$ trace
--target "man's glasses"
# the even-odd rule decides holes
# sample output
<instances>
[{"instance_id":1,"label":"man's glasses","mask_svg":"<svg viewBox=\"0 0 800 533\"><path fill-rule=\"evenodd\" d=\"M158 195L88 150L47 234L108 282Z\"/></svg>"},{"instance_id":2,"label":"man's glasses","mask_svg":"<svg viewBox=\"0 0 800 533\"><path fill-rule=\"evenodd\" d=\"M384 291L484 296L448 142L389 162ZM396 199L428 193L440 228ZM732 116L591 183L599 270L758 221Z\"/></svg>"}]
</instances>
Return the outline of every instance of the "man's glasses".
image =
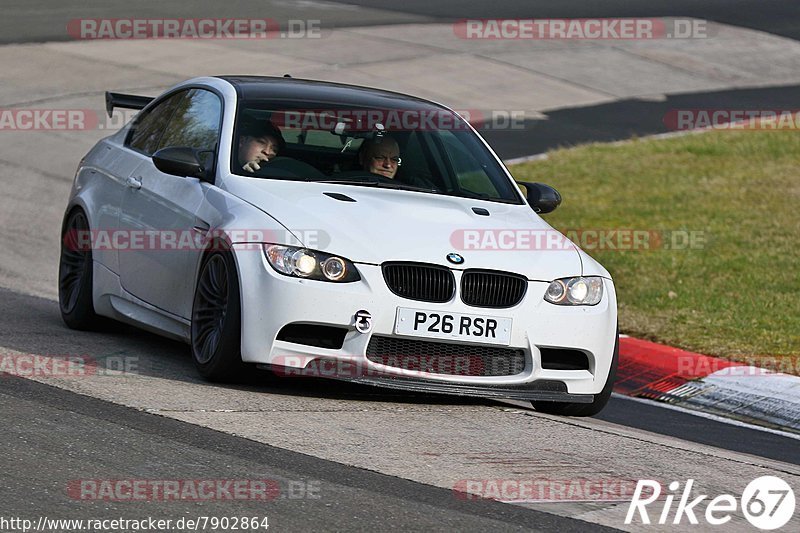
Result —
<instances>
[{"instance_id":1,"label":"man's glasses","mask_svg":"<svg viewBox=\"0 0 800 533\"><path fill-rule=\"evenodd\" d=\"M387 156L376 155L372 157L373 161L380 163L386 163L388 162L399 167L402 163L402 159L400 157L396 156L391 157Z\"/></svg>"}]
</instances>

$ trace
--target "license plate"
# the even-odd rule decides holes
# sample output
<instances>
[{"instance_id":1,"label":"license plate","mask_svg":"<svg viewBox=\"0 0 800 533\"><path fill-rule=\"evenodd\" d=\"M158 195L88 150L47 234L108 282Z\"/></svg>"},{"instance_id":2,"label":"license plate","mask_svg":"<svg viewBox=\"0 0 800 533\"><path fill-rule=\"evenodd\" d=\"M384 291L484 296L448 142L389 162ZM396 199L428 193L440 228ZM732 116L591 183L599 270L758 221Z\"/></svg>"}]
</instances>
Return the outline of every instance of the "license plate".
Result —
<instances>
[{"instance_id":1,"label":"license plate","mask_svg":"<svg viewBox=\"0 0 800 533\"><path fill-rule=\"evenodd\" d=\"M395 329L395 334L404 335L505 345L509 345L511 339L512 319L508 318L469 314L437 312L432 311L407 308L398 308Z\"/></svg>"}]
</instances>

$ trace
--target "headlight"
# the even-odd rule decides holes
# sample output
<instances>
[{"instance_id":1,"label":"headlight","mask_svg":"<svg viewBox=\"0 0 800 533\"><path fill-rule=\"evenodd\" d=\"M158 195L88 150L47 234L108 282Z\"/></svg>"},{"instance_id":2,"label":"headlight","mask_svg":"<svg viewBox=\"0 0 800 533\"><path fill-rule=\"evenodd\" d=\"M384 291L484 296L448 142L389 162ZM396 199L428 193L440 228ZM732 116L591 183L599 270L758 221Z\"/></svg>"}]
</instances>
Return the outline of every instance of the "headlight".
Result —
<instances>
[{"instance_id":1,"label":"headlight","mask_svg":"<svg viewBox=\"0 0 800 533\"><path fill-rule=\"evenodd\" d=\"M335 282L353 282L361 279L353 263L346 259L317 251L288 246L269 244L263 245L264 253L270 265L278 272L285 275L302 278Z\"/></svg>"},{"instance_id":2,"label":"headlight","mask_svg":"<svg viewBox=\"0 0 800 533\"><path fill-rule=\"evenodd\" d=\"M544 298L548 302L559 305L596 305L601 301L603 293L603 282L601 277L575 277L573 278L559 279L551 282L546 291Z\"/></svg>"}]
</instances>

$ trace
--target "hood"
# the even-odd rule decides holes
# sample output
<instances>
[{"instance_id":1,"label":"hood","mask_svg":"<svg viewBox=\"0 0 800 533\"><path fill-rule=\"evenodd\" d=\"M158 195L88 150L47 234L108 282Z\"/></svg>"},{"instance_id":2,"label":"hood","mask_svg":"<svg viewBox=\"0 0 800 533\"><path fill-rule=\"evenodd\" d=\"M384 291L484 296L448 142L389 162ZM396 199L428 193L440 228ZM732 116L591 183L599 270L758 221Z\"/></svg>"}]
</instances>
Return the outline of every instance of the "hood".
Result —
<instances>
[{"instance_id":1,"label":"hood","mask_svg":"<svg viewBox=\"0 0 800 533\"><path fill-rule=\"evenodd\" d=\"M528 205L514 205L418 192L359 186L249 178L231 175L222 184L226 190L270 215L293 233L306 247L342 256L356 263L380 264L389 261L410 261L436 264L456 269L475 268L507 271L521 274L532 280L550 281L556 278L581 275L582 263L576 247L533 212ZM464 257L463 264L453 264L446 259L452 251Z\"/></svg>"}]
</instances>

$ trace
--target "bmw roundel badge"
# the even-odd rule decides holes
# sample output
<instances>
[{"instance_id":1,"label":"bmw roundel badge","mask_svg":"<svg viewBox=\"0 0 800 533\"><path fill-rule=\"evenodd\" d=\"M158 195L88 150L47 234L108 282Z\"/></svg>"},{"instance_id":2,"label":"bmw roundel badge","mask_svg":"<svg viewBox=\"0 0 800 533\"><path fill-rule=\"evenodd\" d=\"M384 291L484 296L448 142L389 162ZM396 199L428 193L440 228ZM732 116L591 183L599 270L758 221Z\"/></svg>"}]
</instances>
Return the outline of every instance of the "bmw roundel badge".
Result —
<instances>
[{"instance_id":1,"label":"bmw roundel badge","mask_svg":"<svg viewBox=\"0 0 800 533\"><path fill-rule=\"evenodd\" d=\"M448 261L454 264L460 265L460 264L464 263L464 258L460 255L456 253L452 252L453 253L449 253L446 257Z\"/></svg>"}]
</instances>

